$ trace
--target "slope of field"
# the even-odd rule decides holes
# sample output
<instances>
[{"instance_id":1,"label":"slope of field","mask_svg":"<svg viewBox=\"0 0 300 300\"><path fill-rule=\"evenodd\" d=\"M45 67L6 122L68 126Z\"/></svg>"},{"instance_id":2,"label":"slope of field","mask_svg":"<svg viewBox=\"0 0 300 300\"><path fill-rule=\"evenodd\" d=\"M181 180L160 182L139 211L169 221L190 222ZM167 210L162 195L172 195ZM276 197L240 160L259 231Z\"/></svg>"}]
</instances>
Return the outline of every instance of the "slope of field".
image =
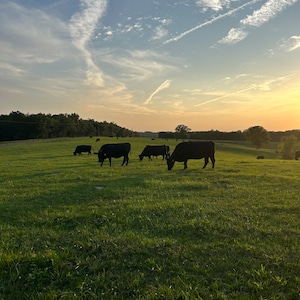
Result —
<instances>
[{"instance_id":1,"label":"slope of field","mask_svg":"<svg viewBox=\"0 0 300 300\"><path fill-rule=\"evenodd\" d=\"M176 163L171 171L167 170L166 162L159 157L149 161L145 158L140 163L138 156L147 144L168 144L172 151L178 142L140 138L117 139L101 138L100 142L87 138L76 138L48 141L36 141L4 144L0 149L0 235L0 299L237 299L297 299L300 294L300 257L299 253L300 219L299 189L300 167L299 162L281 160L274 144L265 149L256 149L245 143L217 142L215 170L209 165L203 170L204 160L189 160L187 170L183 170L183 163ZM106 160L100 168L96 155L73 156L73 152L77 144L91 144L96 152L102 144L113 142L130 142L132 146L128 167L121 167L122 159L113 159L111 168ZM256 155L265 155L265 160L257 160Z\"/></svg>"}]
</instances>

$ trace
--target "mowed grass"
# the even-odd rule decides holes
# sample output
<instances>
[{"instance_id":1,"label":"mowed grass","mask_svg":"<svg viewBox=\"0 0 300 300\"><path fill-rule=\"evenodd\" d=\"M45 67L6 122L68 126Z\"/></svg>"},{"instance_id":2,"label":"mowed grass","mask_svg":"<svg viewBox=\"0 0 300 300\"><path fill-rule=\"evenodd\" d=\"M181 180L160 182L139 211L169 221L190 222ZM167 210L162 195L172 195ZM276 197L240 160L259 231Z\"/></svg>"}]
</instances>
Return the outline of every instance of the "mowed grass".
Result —
<instances>
[{"instance_id":1,"label":"mowed grass","mask_svg":"<svg viewBox=\"0 0 300 300\"><path fill-rule=\"evenodd\" d=\"M300 162L281 160L274 144L258 150L245 143L217 142L215 170L209 165L203 170L204 160L189 160L187 170L183 170L183 163L176 163L172 171L167 171L166 162L159 157L149 161L145 158L140 163L138 156L146 144L168 144L173 150L177 142L142 138L114 139L102 138L99 144L88 138L76 138L26 143L13 143L0 147L0 235L0 299L298 299L300 295L300 208L299 197ZM128 167L121 167L122 159L113 159L111 168L106 160L101 168L95 155L72 156L77 144L92 144L96 153L102 143L130 142L132 146ZM257 160L256 155L265 155L265 160Z\"/></svg>"}]
</instances>

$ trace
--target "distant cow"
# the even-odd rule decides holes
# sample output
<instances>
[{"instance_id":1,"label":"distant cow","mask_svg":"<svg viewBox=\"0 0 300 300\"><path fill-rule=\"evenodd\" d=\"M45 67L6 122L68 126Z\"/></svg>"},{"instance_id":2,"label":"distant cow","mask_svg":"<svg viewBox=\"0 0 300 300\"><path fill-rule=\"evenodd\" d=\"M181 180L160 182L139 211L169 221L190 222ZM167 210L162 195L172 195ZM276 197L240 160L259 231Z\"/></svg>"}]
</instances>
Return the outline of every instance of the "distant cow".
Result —
<instances>
[{"instance_id":1,"label":"distant cow","mask_svg":"<svg viewBox=\"0 0 300 300\"><path fill-rule=\"evenodd\" d=\"M205 162L203 168L205 168L209 162L209 158L210 158L212 163L212 166L214 169L215 159L214 155L215 151L215 146L214 142L210 141L205 141L201 142L183 142L177 145L175 149L171 155L167 159L168 170L171 170L173 168L175 161L182 162L184 162L184 169L188 168L187 167L187 163L188 159L200 159L205 158Z\"/></svg>"},{"instance_id":2,"label":"distant cow","mask_svg":"<svg viewBox=\"0 0 300 300\"><path fill-rule=\"evenodd\" d=\"M115 144L105 144L99 149L98 154L98 160L101 164L101 166L102 166L105 159L108 158L110 166L111 166L111 158L118 158L123 156L124 157L123 161L122 166L125 164L128 165L129 158L128 156L131 149L131 147L130 143L117 143Z\"/></svg>"},{"instance_id":3,"label":"distant cow","mask_svg":"<svg viewBox=\"0 0 300 300\"><path fill-rule=\"evenodd\" d=\"M83 151L84 152L88 152L89 156L91 153L92 146L90 145L78 145L75 150L74 153L74 155L78 154L81 155Z\"/></svg>"},{"instance_id":4,"label":"distant cow","mask_svg":"<svg viewBox=\"0 0 300 300\"><path fill-rule=\"evenodd\" d=\"M298 151L296 151L295 154L295 159L298 160L300 156L300 150Z\"/></svg>"},{"instance_id":5,"label":"distant cow","mask_svg":"<svg viewBox=\"0 0 300 300\"><path fill-rule=\"evenodd\" d=\"M162 155L164 161L164 159L169 153L170 148L166 145L156 146L158 145L147 145L139 156L141 162L145 156L149 158L149 160L151 160L151 156L156 156Z\"/></svg>"},{"instance_id":6,"label":"distant cow","mask_svg":"<svg viewBox=\"0 0 300 300\"><path fill-rule=\"evenodd\" d=\"M257 156L257 159L264 159L264 156L260 155L261 156Z\"/></svg>"}]
</instances>

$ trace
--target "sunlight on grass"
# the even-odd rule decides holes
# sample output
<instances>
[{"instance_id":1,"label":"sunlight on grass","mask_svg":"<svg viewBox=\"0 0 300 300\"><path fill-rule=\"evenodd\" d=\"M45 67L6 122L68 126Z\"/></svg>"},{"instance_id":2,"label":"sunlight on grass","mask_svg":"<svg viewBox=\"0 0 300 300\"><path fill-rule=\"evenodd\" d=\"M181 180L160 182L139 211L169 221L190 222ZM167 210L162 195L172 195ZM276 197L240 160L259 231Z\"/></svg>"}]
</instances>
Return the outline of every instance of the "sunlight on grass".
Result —
<instances>
[{"instance_id":1,"label":"sunlight on grass","mask_svg":"<svg viewBox=\"0 0 300 300\"><path fill-rule=\"evenodd\" d=\"M111 168L106 162L101 168L95 155L72 156L76 145L84 142L85 137L47 143L15 144L1 148L1 169L7 172L1 174L0 198L1 242L0 294L3 299L55 299L59 298L76 299L196 299L296 299L299 295L299 236L300 230L299 183L300 169L297 161L282 161L274 152L272 147L263 151L270 153L270 158L263 161L256 161L257 150L248 146L223 142L217 145L215 170L209 165L203 170L203 161L189 161L188 169L184 171L182 163L176 163L172 171L167 170L166 162L158 158L151 161L139 161L138 155L149 141L145 139L130 139L132 150L128 167L120 167L122 159L114 159ZM177 141L169 141L173 150ZM156 141L161 144L167 141Z\"/></svg>"}]
</instances>

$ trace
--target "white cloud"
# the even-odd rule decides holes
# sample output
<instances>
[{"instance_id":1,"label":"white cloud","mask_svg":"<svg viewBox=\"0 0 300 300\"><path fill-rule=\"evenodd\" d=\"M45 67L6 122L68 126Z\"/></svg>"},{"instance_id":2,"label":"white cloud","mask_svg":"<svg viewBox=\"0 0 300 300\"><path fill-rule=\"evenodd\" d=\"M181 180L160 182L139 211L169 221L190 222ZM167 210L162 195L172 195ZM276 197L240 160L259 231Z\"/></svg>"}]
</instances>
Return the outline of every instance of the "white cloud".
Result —
<instances>
[{"instance_id":1,"label":"white cloud","mask_svg":"<svg viewBox=\"0 0 300 300\"><path fill-rule=\"evenodd\" d=\"M198 0L197 2L196 0L196 5L197 5L204 8L205 9L209 8L215 11L217 11L221 10L225 7L229 7L228 6L231 2L235 2L236 1L228 0Z\"/></svg>"},{"instance_id":2,"label":"white cloud","mask_svg":"<svg viewBox=\"0 0 300 300\"><path fill-rule=\"evenodd\" d=\"M248 34L246 29L250 27L259 27L266 23L277 16L281 11L297 2L299 0L268 0L268 1L257 10L256 10L250 15L240 21L241 26L238 28L233 28L228 32L227 36L220 40L218 43L229 44L233 44L238 42L244 39Z\"/></svg>"},{"instance_id":3,"label":"white cloud","mask_svg":"<svg viewBox=\"0 0 300 300\"><path fill-rule=\"evenodd\" d=\"M150 39L153 40L159 40L166 36L168 34L168 30L166 30L163 26L159 26L154 29L154 34L152 38Z\"/></svg>"},{"instance_id":4,"label":"white cloud","mask_svg":"<svg viewBox=\"0 0 300 300\"><path fill-rule=\"evenodd\" d=\"M228 35L221 40L220 39L219 43L228 44L234 44L244 39L244 38L249 34L242 29L240 28L232 28L228 33Z\"/></svg>"},{"instance_id":5,"label":"white cloud","mask_svg":"<svg viewBox=\"0 0 300 300\"><path fill-rule=\"evenodd\" d=\"M287 7L297 2L299 0L269 0L259 9L253 12L253 14L240 21L241 24L246 25L252 26L259 27L270 20L270 19L274 18L283 10Z\"/></svg>"}]
</instances>

